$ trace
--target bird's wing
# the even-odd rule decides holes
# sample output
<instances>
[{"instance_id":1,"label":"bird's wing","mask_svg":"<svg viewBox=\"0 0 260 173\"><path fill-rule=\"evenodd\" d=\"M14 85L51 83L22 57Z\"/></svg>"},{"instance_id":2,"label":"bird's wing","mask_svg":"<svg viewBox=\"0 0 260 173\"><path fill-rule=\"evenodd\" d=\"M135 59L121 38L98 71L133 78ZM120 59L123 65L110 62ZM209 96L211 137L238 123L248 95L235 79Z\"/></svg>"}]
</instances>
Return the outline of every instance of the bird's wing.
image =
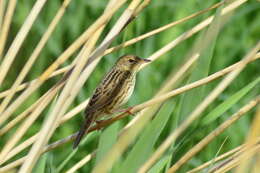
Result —
<instances>
[{"instance_id":1,"label":"bird's wing","mask_svg":"<svg viewBox=\"0 0 260 173\"><path fill-rule=\"evenodd\" d=\"M122 87L123 87L124 83L128 77L129 73L123 72L126 73L118 76L118 80L113 80L113 82L109 82L106 86L102 83L97 87L85 111L85 115L90 114L100 109L105 107L111 103L117 95L118 91L119 93Z\"/></svg>"}]
</instances>

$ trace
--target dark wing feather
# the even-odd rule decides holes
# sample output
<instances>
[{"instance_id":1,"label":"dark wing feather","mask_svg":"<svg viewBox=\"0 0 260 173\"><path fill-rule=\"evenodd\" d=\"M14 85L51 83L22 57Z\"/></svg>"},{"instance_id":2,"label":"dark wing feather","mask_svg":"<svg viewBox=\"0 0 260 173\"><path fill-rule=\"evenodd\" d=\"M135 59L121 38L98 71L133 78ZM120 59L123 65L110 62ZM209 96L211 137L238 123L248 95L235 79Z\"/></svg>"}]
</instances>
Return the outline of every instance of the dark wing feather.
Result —
<instances>
[{"instance_id":1,"label":"dark wing feather","mask_svg":"<svg viewBox=\"0 0 260 173\"><path fill-rule=\"evenodd\" d=\"M126 72L122 72L122 74L118 75L117 79L113 79L113 82L107 82L107 85L104 85L103 81L96 89L85 111L86 116L88 116L88 114L92 114L92 113L101 109L105 107L111 103L113 101L124 85L124 83L131 73L127 71Z\"/></svg>"}]
</instances>

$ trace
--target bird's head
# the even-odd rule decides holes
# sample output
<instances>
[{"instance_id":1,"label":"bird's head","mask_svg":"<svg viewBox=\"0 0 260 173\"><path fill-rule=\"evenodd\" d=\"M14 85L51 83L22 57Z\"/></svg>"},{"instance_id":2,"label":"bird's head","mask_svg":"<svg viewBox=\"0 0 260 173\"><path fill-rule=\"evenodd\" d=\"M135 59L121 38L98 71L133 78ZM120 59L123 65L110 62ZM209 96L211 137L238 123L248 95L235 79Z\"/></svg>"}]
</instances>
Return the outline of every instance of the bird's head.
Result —
<instances>
[{"instance_id":1,"label":"bird's head","mask_svg":"<svg viewBox=\"0 0 260 173\"><path fill-rule=\"evenodd\" d=\"M124 70L134 72L138 71L139 68L142 64L150 62L151 60L146 59L138 57L139 56L133 55L125 55L120 57L116 64L117 67L121 69L119 70Z\"/></svg>"}]
</instances>

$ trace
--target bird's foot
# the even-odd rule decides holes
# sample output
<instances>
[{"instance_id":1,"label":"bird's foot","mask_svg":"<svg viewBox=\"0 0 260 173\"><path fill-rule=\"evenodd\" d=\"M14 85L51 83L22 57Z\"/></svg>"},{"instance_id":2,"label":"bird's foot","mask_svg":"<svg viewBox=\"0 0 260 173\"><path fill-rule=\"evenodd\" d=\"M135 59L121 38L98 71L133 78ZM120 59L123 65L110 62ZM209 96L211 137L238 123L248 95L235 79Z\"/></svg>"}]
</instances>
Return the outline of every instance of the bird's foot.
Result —
<instances>
[{"instance_id":1,"label":"bird's foot","mask_svg":"<svg viewBox=\"0 0 260 173\"><path fill-rule=\"evenodd\" d=\"M106 121L110 120L112 118L107 118L109 119L101 120L96 120L95 122L97 125L102 124Z\"/></svg>"},{"instance_id":2,"label":"bird's foot","mask_svg":"<svg viewBox=\"0 0 260 173\"><path fill-rule=\"evenodd\" d=\"M123 113L127 113L131 115L134 115L134 113L130 111L134 108L132 107L128 107L130 108L122 109L121 109L116 112Z\"/></svg>"}]
</instances>

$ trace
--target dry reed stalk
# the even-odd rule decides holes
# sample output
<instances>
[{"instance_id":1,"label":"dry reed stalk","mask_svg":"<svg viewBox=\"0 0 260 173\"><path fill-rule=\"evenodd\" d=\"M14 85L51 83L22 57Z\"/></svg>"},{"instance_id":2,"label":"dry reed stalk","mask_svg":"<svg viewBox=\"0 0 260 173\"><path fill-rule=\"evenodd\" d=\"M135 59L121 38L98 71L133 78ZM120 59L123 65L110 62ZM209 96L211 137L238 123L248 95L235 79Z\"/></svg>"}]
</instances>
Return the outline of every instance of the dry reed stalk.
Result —
<instances>
[{"instance_id":1,"label":"dry reed stalk","mask_svg":"<svg viewBox=\"0 0 260 173\"><path fill-rule=\"evenodd\" d=\"M41 51L47 42L52 33L56 27L58 23L62 17L67 7L71 1L72 0L65 0L58 11L57 12L46 31L40 40L38 44L31 55L27 61L25 65L19 74L17 78L11 88L9 93L1 103L0 108L0 114L2 113L11 100L15 93L18 87L24 79L30 70L37 58L38 58Z\"/></svg>"},{"instance_id":2,"label":"dry reed stalk","mask_svg":"<svg viewBox=\"0 0 260 173\"><path fill-rule=\"evenodd\" d=\"M16 6L17 0L10 0L8 4L7 10L5 15L3 19L3 23L1 20L0 27L1 25L0 32L0 60L1 60L3 52L5 45L9 30L12 19L14 12ZM1 0L0 2L1 14L1 18L4 13L4 5L5 1L3 0Z\"/></svg>"},{"instance_id":3,"label":"dry reed stalk","mask_svg":"<svg viewBox=\"0 0 260 173\"><path fill-rule=\"evenodd\" d=\"M8 161L10 159L18 153L29 146L35 141L38 134L37 132L36 134L31 137L21 144L13 149L13 150L8 153L7 157L4 158L4 162ZM87 106L89 99L86 100L72 110L63 116L60 122L60 124L62 124L80 112ZM44 148L44 152L48 151L57 147L56 143L53 144L49 145L48 146L45 150Z\"/></svg>"},{"instance_id":4,"label":"dry reed stalk","mask_svg":"<svg viewBox=\"0 0 260 173\"><path fill-rule=\"evenodd\" d=\"M65 61L69 58L71 54L75 51L95 32L107 22L112 16L116 11L116 10L120 8L126 0L121 0L115 5L107 12L97 19L97 21L86 30L73 44L60 55L52 65L50 65L48 69L36 80L32 82L29 86L14 102L3 112L1 117L0 118L0 126L4 121L9 118L9 117L24 101L26 99L37 89L44 83L44 81L48 79L49 77L53 72L57 68Z\"/></svg>"},{"instance_id":5,"label":"dry reed stalk","mask_svg":"<svg viewBox=\"0 0 260 173\"><path fill-rule=\"evenodd\" d=\"M0 156L0 165L3 163L7 155L19 141L34 122L39 116L40 114L43 110L49 103L48 99L49 100L56 95L56 91L60 89L60 88L55 89L57 90L53 90L50 94L48 93L45 98L44 96L43 98L37 106L38 106L37 109L33 109L30 117L29 115L28 118L21 124L13 135L9 139L1 151Z\"/></svg>"},{"instance_id":6,"label":"dry reed stalk","mask_svg":"<svg viewBox=\"0 0 260 173\"><path fill-rule=\"evenodd\" d=\"M219 161L225 158L230 156L230 155L239 153L241 150L243 146L241 146L243 145L239 146L219 156L197 167L191 170L187 171L187 173L194 173L200 171L205 168L208 167L214 163Z\"/></svg>"},{"instance_id":7,"label":"dry reed stalk","mask_svg":"<svg viewBox=\"0 0 260 173\"><path fill-rule=\"evenodd\" d=\"M240 163L242 159L250 159L250 155L254 155L255 153L260 152L260 145L256 145L252 147L248 149L250 150L245 150L237 155L234 156L226 160L221 164L218 165L210 170L209 171L209 172L220 173L224 173L238 166L239 166ZM244 157L245 156L247 157Z\"/></svg>"},{"instance_id":8,"label":"dry reed stalk","mask_svg":"<svg viewBox=\"0 0 260 173\"><path fill-rule=\"evenodd\" d=\"M260 47L260 41L245 57L242 61L241 65L236 68L238 69L236 69L229 74L228 74L226 78L221 81L220 83L197 107L184 122L167 137L167 138L159 147L155 152L148 160L139 170L139 173L147 172L148 170L156 161L168 148L184 130L196 119L200 116L202 112L206 109L209 104L213 102L218 95L224 91L224 90L235 78L245 67L247 65L251 58L253 58L258 51Z\"/></svg>"},{"instance_id":9,"label":"dry reed stalk","mask_svg":"<svg viewBox=\"0 0 260 173\"><path fill-rule=\"evenodd\" d=\"M240 154L246 151L245 146L244 144L241 145L221 155L217 157L212 159L213 160L208 161L205 163L193 169L188 171L187 173L194 173L200 171L205 168L210 166L215 163L226 158L222 163L223 164L218 164L220 165L224 165L228 163L235 158ZM258 142L257 143L259 147L260 138L258 138ZM234 156L231 156L232 155Z\"/></svg>"},{"instance_id":10,"label":"dry reed stalk","mask_svg":"<svg viewBox=\"0 0 260 173\"><path fill-rule=\"evenodd\" d=\"M50 75L49 78L51 78L64 73L70 70L73 66L74 65L69 65L67 66L57 70ZM35 82L38 79L34 79L34 80L27 82L21 84L17 87L15 92L18 92L28 87L30 84L31 83ZM1 92L0 95L0 99L7 96L10 92L10 89L8 89L6 90Z\"/></svg>"},{"instance_id":11,"label":"dry reed stalk","mask_svg":"<svg viewBox=\"0 0 260 173\"><path fill-rule=\"evenodd\" d=\"M20 165L24 162L24 158L21 158L17 160L16 161L9 164L5 166L0 168L0 173L5 173L16 167Z\"/></svg>"},{"instance_id":12,"label":"dry reed stalk","mask_svg":"<svg viewBox=\"0 0 260 173\"><path fill-rule=\"evenodd\" d=\"M52 100L52 99L58 91L63 85L60 85L60 86L54 89L55 90L49 90L51 91L47 92L42 96L33 104L20 114L11 121L6 124L1 130L0 128L0 136L3 135L16 125L18 123L26 117L30 116L32 112L36 109L39 104L43 104L42 103L44 100L45 104L49 104ZM44 99L47 97L48 97L48 99ZM50 95L52 96L49 96Z\"/></svg>"},{"instance_id":13,"label":"dry reed stalk","mask_svg":"<svg viewBox=\"0 0 260 173\"><path fill-rule=\"evenodd\" d=\"M22 143L20 144L8 153L7 157L5 158L3 162L5 162L12 158L14 156L21 151L34 143L37 138L37 135L34 135L32 136ZM24 158L25 160L25 157Z\"/></svg>"},{"instance_id":14,"label":"dry reed stalk","mask_svg":"<svg viewBox=\"0 0 260 173\"><path fill-rule=\"evenodd\" d=\"M17 54L22 44L31 28L34 22L45 3L47 1L45 0L37 0L29 14L18 33L7 52L0 67L0 86L1 86L11 65Z\"/></svg>"},{"instance_id":15,"label":"dry reed stalk","mask_svg":"<svg viewBox=\"0 0 260 173\"><path fill-rule=\"evenodd\" d=\"M258 151L255 157L256 157L256 161L254 165L253 164L252 173L258 173L260 169L260 151Z\"/></svg>"},{"instance_id":16,"label":"dry reed stalk","mask_svg":"<svg viewBox=\"0 0 260 173\"><path fill-rule=\"evenodd\" d=\"M3 20L4 16L3 18L4 15L5 7L5 1L0 1L0 31L1 33ZM0 57L1 59L1 55Z\"/></svg>"},{"instance_id":17,"label":"dry reed stalk","mask_svg":"<svg viewBox=\"0 0 260 173\"><path fill-rule=\"evenodd\" d=\"M94 157L95 157L96 152L95 154L95 152L91 154L89 154L86 156L80 161L75 164L75 165L65 172L66 173L73 173L77 171L77 170L83 166L88 162Z\"/></svg>"},{"instance_id":18,"label":"dry reed stalk","mask_svg":"<svg viewBox=\"0 0 260 173\"><path fill-rule=\"evenodd\" d=\"M61 83L60 84L60 85L55 86L52 88L42 96L32 105L23 112L15 117L14 119L9 122L1 129L0 130L0 136L4 134L10 130L12 128L18 123L26 117L29 116L33 115L33 112L32 114L28 114L30 113L35 109L37 109L37 107L43 100L45 103L43 107L44 108L53 100L51 99L55 96L55 92L56 94L62 86L63 88L64 83L65 82ZM48 97L48 99L45 99L45 97ZM50 94L52 96L47 96ZM39 114L41 113L40 111Z\"/></svg>"},{"instance_id":19,"label":"dry reed stalk","mask_svg":"<svg viewBox=\"0 0 260 173\"><path fill-rule=\"evenodd\" d=\"M44 97L48 95L50 93L46 93L42 98L28 108L27 111L24 112L18 116L13 120L11 121L1 129L0 130L0 136L6 133L12 128L20 121L26 117L34 108L39 104L41 103L44 98ZM89 100L90 99L87 99L81 103L70 111L64 115L64 116L61 120L60 124L62 124L73 117L74 116L79 113L86 107ZM52 100L50 99L46 101L47 103L47 104ZM54 90L50 91L53 92L57 92ZM62 87L61 85L60 87Z\"/></svg>"},{"instance_id":20,"label":"dry reed stalk","mask_svg":"<svg viewBox=\"0 0 260 173\"><path fill-rule=\"evenodd\" d=\"M209 161L202 165L198 167L187 172L188 173L193 173L205 168L206 167L212 164L212 162L215 162L221 160L226 157L227 157L232 154L238 152L242 150L240 149L244 146L240 146L236 148L219 156L216 158L215 158L211 161ZM5 166L0 168L0 173L5 173L5 172L10 170L20 165L24 162L25 158L24 156L23 158L21 158ZM48 147L47 146L45 151L49 151L50 150L52 149L49 144L49 147ZM50 149L48 150L46 149Z\"/></svg>"},{"instance_id":21,"label":"dry reed stalk","mask_svg":"<svg viewBox=\"0 0 260 173\"><path fill-rule=\"evenodd\" d=\"M249 134L245 143L245 150L249 150L253 148L255 144L256 143L257 143L258 138L260 135L260 108L258 105L258 111L257 109L256 114L252 122L252 125L251 125ZM239 165L235 171L235 172L239 173L243 173L247 171L249 167L250 161L252 161L253 156L255 155L255 157L257 153L252 153L244 152L240 157ZM251 159L247 159L250 158L252 158Z\"/></svg>"},{"instance_id":22,"label":"dry reed stalk","mask_svg":"<svg viewBox=\"0 0 260 173\"><path fill-rule=\"evenodd\" d=\"M202 139L199 143L194 146L185 154L168 170L168 173L176 172L180 167L188 161L196 154L200 151L207 145L227 128L229 127L238 120L246 113L257 105L260 101L260 97L258 97L250 102L244 106L237 112L230 117L229 119L224 122L208 135Z\"/></svg>"}]
</instances>

